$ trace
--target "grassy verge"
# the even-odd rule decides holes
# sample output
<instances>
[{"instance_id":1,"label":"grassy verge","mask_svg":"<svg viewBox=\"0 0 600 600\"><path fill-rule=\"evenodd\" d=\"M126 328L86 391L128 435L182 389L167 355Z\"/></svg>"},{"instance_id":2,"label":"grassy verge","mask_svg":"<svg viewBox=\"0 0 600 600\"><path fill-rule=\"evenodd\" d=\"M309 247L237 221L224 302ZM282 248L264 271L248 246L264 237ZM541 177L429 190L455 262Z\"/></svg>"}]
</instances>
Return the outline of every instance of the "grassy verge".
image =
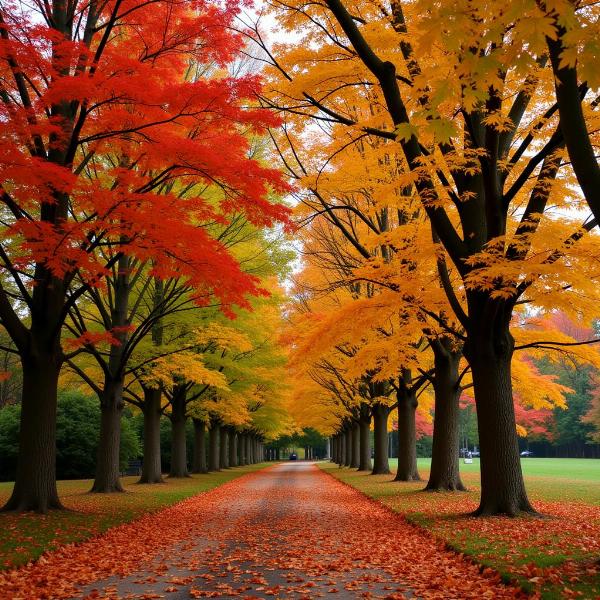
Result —
<instances>
[{"instance_id":1,"label":"grassy verge","mask_svg":"<svg viewBox=\"0 0 600 600\"><path fill-rule=\"evenodd\" d=\"M523 461L526 481L530 496L543 518L524 516L511 519L506 517L474 518L468 514L477 507L479 492L478 464L461 465L463 480L470 490L464 493L440 493L422 492L423 483L395 483L390 475L376 476L339 467L330 463L320 464L323 470L403 515L408 520L443 540L452 548L484 566L497 569L506 581L515 581L528 592L537 593L545 600L560 598L600 598L600 592L600 493L600 461L578 461L574 459L528 459ZM428 479L429 462L422 459L419 466L423 479Z\"/></svg>"},{"instance_id":2,"label":"grassy verge","mask_svg":"<svg viewBox=\"0 0 600 600\"><path fill-rule=\"evenodd\" d=\"M30 513L22 514L0 513L0 570L24 564L39 557L43 552L53 550L63 545L88 539L101 533L114 526L134 520L146 513L159 510L191 496L208 491L243 475L265 467L266 463L255 465L233 468L219 472L182 479L166 479L164 484L137 484L138 477L124 477L123 481L126 492L121 494L90 494L91 480L59 481L58 486L60 497L68 511L53 511L46 515ZM12 489L12 483L0 483L0 503L5 503Z\"/></svg>"}]
</instances>

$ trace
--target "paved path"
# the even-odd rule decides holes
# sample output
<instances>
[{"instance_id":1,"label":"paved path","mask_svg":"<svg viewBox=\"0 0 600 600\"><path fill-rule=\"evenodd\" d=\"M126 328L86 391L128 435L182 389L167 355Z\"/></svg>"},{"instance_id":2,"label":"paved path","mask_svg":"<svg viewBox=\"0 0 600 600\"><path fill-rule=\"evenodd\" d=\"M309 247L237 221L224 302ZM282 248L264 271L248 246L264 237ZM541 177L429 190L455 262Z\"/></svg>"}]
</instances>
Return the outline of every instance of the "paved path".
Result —
<instances>
[{"instance_id":1,"label":"paved path","mask_svg":"<svg viewBox=\"0 0 600 600\"><path fill-rule=\"evenodd\" d=\"M110 577L86 586L77 598L169 598L175 600L207 597L230 598L288 598L307 599L323 597L346 598L514 598L514 591L479 573L478 568L442 548L432 538L409 525L396 515L322 472L314 465L307 463L290 463L275 466L231 482L199 498L185 514L190 533L184 541L177 541L155 553L148 546L146 555L139 557L139 570L124 577Z\"/></svg>"}]
</instances>

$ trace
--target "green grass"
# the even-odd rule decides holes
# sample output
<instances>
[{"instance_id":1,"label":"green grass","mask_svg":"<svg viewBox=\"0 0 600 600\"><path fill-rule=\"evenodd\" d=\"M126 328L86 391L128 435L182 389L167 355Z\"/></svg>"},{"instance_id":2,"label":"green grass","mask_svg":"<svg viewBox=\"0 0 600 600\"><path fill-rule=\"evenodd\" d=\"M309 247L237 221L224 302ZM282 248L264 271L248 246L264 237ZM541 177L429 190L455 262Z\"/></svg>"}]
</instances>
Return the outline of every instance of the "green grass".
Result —
<instances>
[{"instance_id":1,"label":"green grass","mask_svg":"<svg viewBox=\"0 0 600 600\"><path fill-rule=\"evenodd\" d=\"M600 598L600 568L596 562L600 554L600 460L527 458L521 461L529 496L545 518L525 516L512 519L506 517L474 518L468 514L477 507L480 487L478 458L471 464L460 463L462 478L470 491L463 493L435 493L423 491L424 482L392 482L393 475L374 476L322 462L321 467L330 474L401 514L409 521L428 531L455 550L464 554L483 566L496 569L506 581L515 581L529 592L537 591L546 600L569 597L567 589L578 592L580 598ZM428 477L430 459L419 459L419 471L424 480ZM396 469L397 460L391 459L390 464L392 471Z\"/></svg>"},{"instance_id":2,"label":"green grass","mask_svg":"<svg viewBox=\"0 0 600 600\"><path fill-rule=\"evenodd\" d=\"M555 501L584 502L595 505L600 505L600 459L538 458L523 458L521 462L522 468L528 491L532 499ZM460 469L466 479L474 484L479 486L479 458L474 458L472 464L466 464L461 458ZM422 475L429 472L430 464L430 458L418 459L419 469L423 471ZM397 459L390 459L390 466L393 472L397 466Z\"/></svg>"},{"instance_id":3,"label":"green grass","mask_svg":"<svg viewBox=\"0 0 600 600\"><path fill-rule=\"evenodd\" d=\"M551 458L532 458L521 458L522 469L526 478L537 477L550 477L555 480L564 479L600 484L600 459ZM466 473L479 473L479 458L474 458L472 464L465 464L461 458L460 470ZM419 468L429 470L431 459L427 458L418 458ZM397 459L390 459L390 465L397 466Z\"/></svg>"},{"instance_id":4,"label":"green grass","mask_svg":"<svg viewBox=\"0 0 600 600\"><path fill-rule=\"evenodd\" d=\"M95 536L114 526L134 520L146 513L162 509L184 499L209 490L248 473L264 468L268 463L234 468L219 472L182 479L166 479L164 484L137 484L138 477L126 477L122 479L126 492L118 494L90 494L91 480L58 481L59 495L68 511L52 511L46 515L31 513L20 514L0 513L0 570L25 564L39 557L42 553L72 542L80 542ZM1 482L0 487L0 503L4 503L10 495L13 483Z\"/></svg>"}]
</instances>

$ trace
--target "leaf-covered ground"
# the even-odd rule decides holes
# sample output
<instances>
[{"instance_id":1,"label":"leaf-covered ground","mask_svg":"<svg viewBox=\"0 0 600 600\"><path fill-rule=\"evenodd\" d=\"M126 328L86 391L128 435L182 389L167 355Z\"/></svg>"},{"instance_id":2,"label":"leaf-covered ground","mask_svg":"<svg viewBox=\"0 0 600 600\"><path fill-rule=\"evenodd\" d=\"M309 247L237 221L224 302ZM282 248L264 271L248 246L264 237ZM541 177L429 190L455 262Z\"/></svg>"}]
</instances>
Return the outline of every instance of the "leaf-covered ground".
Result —
<instances>
[{"instance_id":1,"label":"leaf-covered ground","mask_svg":"<svg viewBox=\"0 0 600 600\"><path fill-rule=\"evenodd\" d=\"M145 515L137 521L113 528L98 538L50 553L33 565L0 574L0 597L21 598L199 598L203 597L282 598L312 598L336 596L344 598L427 598L496 599L522 597L517 588L505 586L491 569L484 570L438 543L431 535L353 489L326 475L313 465L300 463L275 466L249 475L155 513Z\"/></svg>"},{"instance_id":2,"label":"leaf-covered ground","mask_svg":"<svg viewBox=\"0 0 600 600\"><path fill-rule=\"evenodd\" d=\"M411 522L430 532L438 539L482 565L499 571L506 580L513 579L536 597L549 598L600 598L600 487L597 482L590 482L586 492L579 495L586 500L574 500L573 490L584 483L578 479L569 480L567 471L561 479L537 476L527 478L530 496L542 517L493 518L474 518L467 515L477 507L479 494L479 481L476 473L463 472L463 480L471 491L464 493L439 493L423 492L424 483L402 483L390 481L394 478L388 475L375 476L346 469L328 463L321 466L324 470L404 516ZM420 470L425 479L428 474L426 470Z\"/></svg>"},{"instance_id":3,"label":"leaf-covered ground","mask_svg":"<svg viewBox=\"0 0 600 600\"><path fill-rule=\"evenodd\" d=\"M55 511L45 515L30 513L24 514L0 513L0 570L25 564L38 557L46 551L52 551L66 544L82 541L99 534L114 526L131 521L149 512L158 510L181 500L213 488L264 466L264 464L240 467L206 475L197 475L183 479L165 479L165 483L155 485L137 484L138 477L123 477L126 494L88 494L92 484L91 480L62 481L58 483L59 494L64 504L70 511ZM0 483L0 506L9 498L13 483Z\"/></svg>"}]
</instances>

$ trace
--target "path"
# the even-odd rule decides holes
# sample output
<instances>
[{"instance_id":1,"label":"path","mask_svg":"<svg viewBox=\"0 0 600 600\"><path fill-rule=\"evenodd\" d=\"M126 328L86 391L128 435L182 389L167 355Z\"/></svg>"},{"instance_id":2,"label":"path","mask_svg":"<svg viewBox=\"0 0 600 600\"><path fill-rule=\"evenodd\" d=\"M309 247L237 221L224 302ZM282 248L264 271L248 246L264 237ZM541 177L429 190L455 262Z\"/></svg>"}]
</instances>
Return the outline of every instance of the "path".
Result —
<instances>
[{"instance_id":1,"label":"path","mask_svg":"<svg viewBox=\"0 0 600 600\"><path fill-rule=\"evenodd\" d=\"M95 543L100 557L104 543L112 552L100 568L89 566L76 580L84 587L70 598L168 598L174 600L208 597L229 598L286 598L307 599L323 597L344 598L515 598L514 590L504 587L494 577L480 575L478 568L442 548L432 538L406 523L399 517L307 463L290 463L275 466L241 478L133 524L121 527L109 541L102 538L82 545L79 554L67 552L55 567L53 582L69 577L68 564L79 556L85 565L93 549L85 546ZM29 581L45 581L43 572L48 563L30 568Z\"/></svg>"}]
</instances>

